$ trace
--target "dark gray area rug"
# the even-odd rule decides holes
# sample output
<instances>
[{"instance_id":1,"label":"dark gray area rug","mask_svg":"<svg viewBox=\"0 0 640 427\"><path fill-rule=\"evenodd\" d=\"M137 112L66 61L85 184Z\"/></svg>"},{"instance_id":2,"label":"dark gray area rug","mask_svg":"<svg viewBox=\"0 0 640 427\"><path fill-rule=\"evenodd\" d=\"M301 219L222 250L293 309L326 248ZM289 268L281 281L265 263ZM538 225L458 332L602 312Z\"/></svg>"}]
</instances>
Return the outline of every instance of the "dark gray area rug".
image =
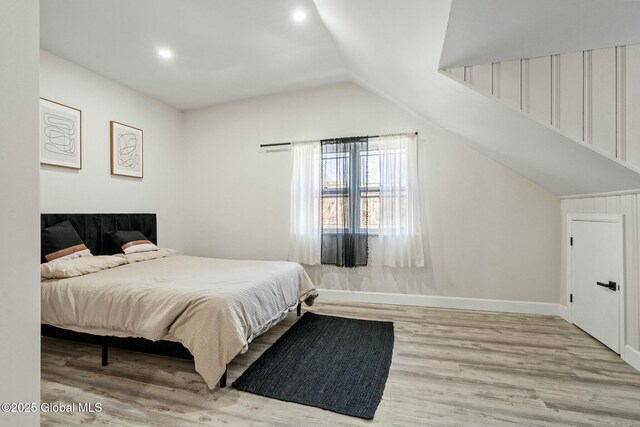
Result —
<instances>
[{"instance_id":1,"label":"dark gray area rug","mask_svg":"<svg viewBox=\"0 0 640 427\"><path fill-rule=\"evenodd\" d=\"M307 312L232 384L237 389L264 396L321 408L335 412L365 419L372 419L382 397L392 358L394 339L393 322L372 321L323 315Z\"/></svg>"}]
</instances>

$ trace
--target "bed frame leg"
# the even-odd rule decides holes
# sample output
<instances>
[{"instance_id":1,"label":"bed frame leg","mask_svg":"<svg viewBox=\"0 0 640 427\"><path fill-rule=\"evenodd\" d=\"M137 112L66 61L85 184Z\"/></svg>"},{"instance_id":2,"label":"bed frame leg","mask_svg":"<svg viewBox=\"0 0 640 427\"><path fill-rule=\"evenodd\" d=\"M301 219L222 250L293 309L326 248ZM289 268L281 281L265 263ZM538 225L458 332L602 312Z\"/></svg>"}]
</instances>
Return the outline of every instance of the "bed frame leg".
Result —
<instances>
[{"instance_id":1,"label":"bed frame leg","mask_svg":"<svg viewBox=\"0 0 640 427\"><path fill-rule=\"evenodd\" d=\"M108 346L104 345L102 347L102 366L107 366L108 364Z\"/></svg>"},{"instance_id":2,"label":"bed frame leg","mask_svg":"<svg viewBox=\"0 0 640 427\"><path fill-rule=\"evenodd\" d=\"M299 302L297 306L297 316L300 316L301 314L301 302Z\"/></svg>"},{"instance_id":3,"label":"bed frame leg","mask_svg":"<svg viewBox=\"0 0 640 427\"><path fill-rule=\"evenodd\" d=\"M227 377L227 368L225 368L225 370L223 374L220 379L220 383L219 383L221 388L222 388L226 387Z\"/></svg>"}]
</instances>

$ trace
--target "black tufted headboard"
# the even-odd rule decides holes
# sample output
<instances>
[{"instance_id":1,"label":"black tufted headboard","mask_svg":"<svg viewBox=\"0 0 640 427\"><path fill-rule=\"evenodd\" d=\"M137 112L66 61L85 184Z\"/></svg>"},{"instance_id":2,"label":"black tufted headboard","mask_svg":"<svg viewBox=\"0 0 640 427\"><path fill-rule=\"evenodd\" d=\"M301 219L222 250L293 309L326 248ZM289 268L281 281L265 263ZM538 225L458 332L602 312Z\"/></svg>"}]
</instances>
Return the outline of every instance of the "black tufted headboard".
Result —
<instances>
[{"instance_id":1,"label":"black tufted headboard","mask_svg":"<svg viewBox=\"0 0 640 427\"><path fill-rule=\"evenodd\" d=\"M150 240L157 245L157 231L156 214L48 214L41 214L41 228L45 228L63 221L69 220L76 230L86 245L94 255L111 255L121 252L119 248L106 236L106 233L117 230L124 231L140 231Z\"/></svg>"}]
</instances>

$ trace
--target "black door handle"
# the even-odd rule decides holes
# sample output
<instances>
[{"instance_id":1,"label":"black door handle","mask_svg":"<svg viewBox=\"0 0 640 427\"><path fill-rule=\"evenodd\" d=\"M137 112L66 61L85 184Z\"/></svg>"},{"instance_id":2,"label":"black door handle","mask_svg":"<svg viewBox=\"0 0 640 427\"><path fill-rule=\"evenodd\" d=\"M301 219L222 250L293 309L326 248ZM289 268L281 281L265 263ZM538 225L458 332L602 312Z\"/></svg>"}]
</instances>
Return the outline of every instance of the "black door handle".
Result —
<instances>
[{"instance_id":1,"label":"black door handle","mask_svg":"<svg viewBox=\"0 0 640 427\"><path fill-rule=\"evenodd\" d=\"M597 285L600 286L605 287L611 290L616 291L617 289L617 283L615 282L609 281L608 284L600 282L596 282Z\"/></svg>"}]
</instances>

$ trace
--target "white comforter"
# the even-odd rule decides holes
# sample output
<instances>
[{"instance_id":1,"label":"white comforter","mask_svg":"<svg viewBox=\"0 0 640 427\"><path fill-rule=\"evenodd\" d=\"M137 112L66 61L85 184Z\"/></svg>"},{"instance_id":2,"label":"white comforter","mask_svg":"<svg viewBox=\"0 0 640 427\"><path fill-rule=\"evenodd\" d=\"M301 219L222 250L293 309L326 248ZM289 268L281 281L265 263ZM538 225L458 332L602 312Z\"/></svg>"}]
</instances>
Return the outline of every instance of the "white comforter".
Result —
<instances>
[{"instance_id":1,"label":"white comforter","mask_svg":"<svg viewBox=\"0 0 640 427\"><path fill-rule=\"evenodd\" d=\"M106 335L141 337L151 340L167 339L181 342L194 356L195 368L210 388L214 387L229 362L238 354L245 351L251 341L287 315L298 303L316 295L316 289L302 267L294 262L243 261L181 256L168 257L124 265L78 277L42 281L42 323L83 332Z\"/></svg>"}]
</instances>

